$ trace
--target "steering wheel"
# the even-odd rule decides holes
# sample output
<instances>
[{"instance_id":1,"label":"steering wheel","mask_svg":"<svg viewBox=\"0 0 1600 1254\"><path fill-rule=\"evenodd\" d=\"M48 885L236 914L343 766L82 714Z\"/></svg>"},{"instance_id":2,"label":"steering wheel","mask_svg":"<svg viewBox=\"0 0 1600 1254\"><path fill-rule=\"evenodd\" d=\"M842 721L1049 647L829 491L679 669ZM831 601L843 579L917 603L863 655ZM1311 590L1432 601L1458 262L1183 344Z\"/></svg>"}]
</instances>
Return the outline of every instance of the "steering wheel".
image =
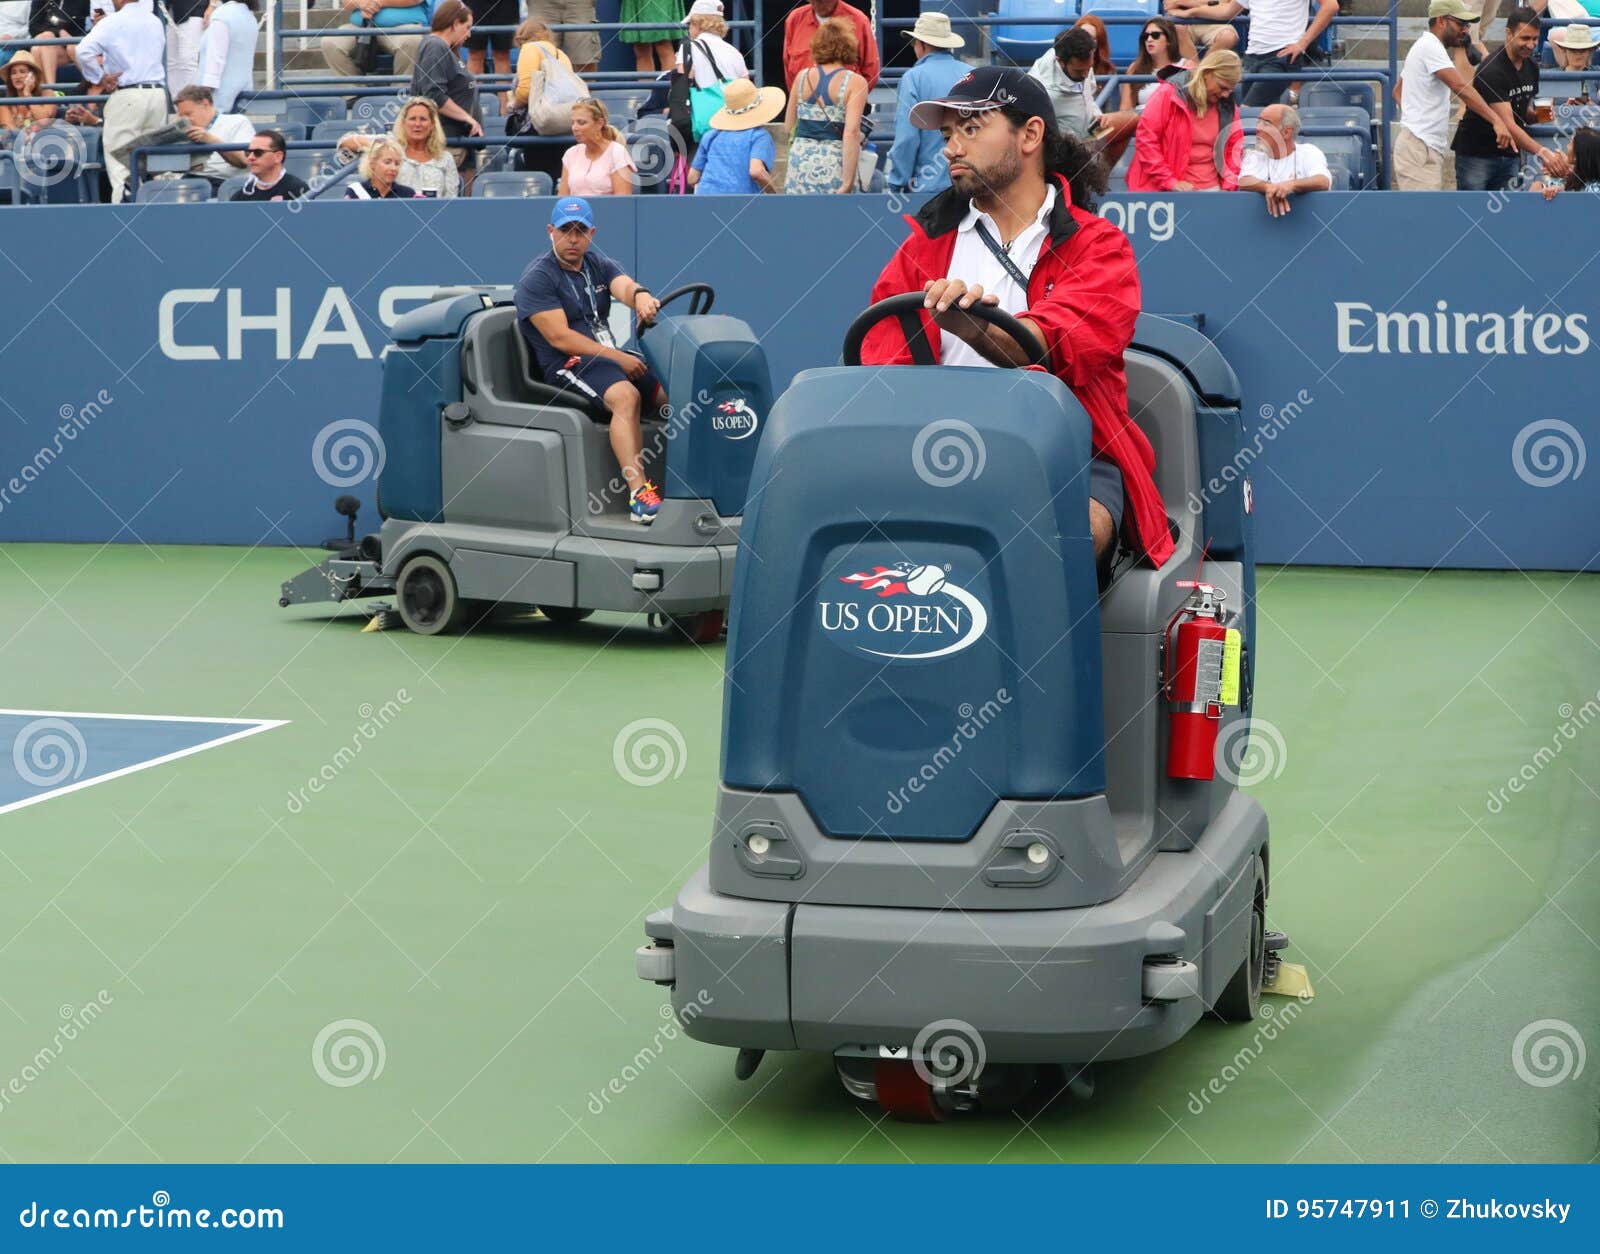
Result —
<instances>
[{"instance_id":1,"label":"steering wheel","mask_svg":"<svg viewBox=\"0 0 1600 1254\"><path fill-rule=\"evenodd\" d=\"M923 292L912 292L895 295L875 303L860 313L846 331L842 352L843 364L847 366L861 366L860 352L867 333L880 322L892 316L898 320L910 348L914 365L937 365L927 338L921 316L925 311ZM1048 352L1016 317L992 305L976 303L965 312L1006 332L1030 355L1031 363L1050 369Z\"/></svg>"},{"instance_id":2,"label":"steering wheel","mask_svg":"<svg viewBox=\"0 0 1600 1254\"><path fill-rule=\"evenodd\" d=\"M671 290L659 299L662 309L675 300L686 295L690 296L689 311L690 315L700 315L710 312L714 299L714 289L708 284L700 282L693 282Z\"/></svg>"}]
</instances>

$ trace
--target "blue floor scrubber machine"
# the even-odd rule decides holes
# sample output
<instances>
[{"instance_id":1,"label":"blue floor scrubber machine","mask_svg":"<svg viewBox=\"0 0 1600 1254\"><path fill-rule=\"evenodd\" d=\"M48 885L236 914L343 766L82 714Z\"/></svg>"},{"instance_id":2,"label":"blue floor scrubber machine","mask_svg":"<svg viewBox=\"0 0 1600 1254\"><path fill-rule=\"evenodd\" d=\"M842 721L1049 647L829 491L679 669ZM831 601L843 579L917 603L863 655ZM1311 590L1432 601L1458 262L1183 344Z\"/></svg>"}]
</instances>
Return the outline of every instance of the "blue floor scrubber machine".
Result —
<instances>
[{"instance_id":1,"label":"blue floor scrubber machine","mask_svg":"<svg viewBox=\"0 0 1600 1254\"><path fill-rule=\"evenodd\" d=\"M537 609L556 623L578 622L598 610L642 612L680 636L704 643L720 637L730 594L746 490L772 394L766 356L746 322L710 312L714 293L698 282L666 294L658 322L638 335L639 350L668 391L669 413L642 422L646 476L662 485L663 506L648 528L629 520L627 488L609 444L609 413L602 400L550 385L537 376L508 288L447 290L397 321L384 360L378 427L385 455L378 485L380 531L355 538L356 498L341 497L335 507L350 520L348 540L328 542L337 553L281 585L280 606L391 595L404 626L428 635L469 627L495 609Z\"/></svg>"},{"instance_id":2,"label":"blue floor scrubber machine","mask_svg":"<svg viewBox=\"0 0 1600 1254\"><path fill-rule=\"evenodd\" d=\"M1249 1021L1281 936L1265 931L1270 854L1266 813L1235 784L1250 722L1254 584L1249 487L1240 473L1239 382L1210 340L1182 322L1143 316L1127 361L1130 414L1151 441L1177 551L1161 568L1124 564L1101 590L1088 522L1089 417L1067 387L1050 373L933 366L860 367L864 332L884 316L917 317L920 293L868 308L847 334L843 366L804 371L774 406L752 476L728 645L720 776L709 857L670 905L647 918L637 975L668 989L687 1036L738 1050L735 1072L747 1078L768 1049L829 1054L848 1093L906 1118L1011 1104L1054 1070L1084 1092L1094 1064L1168 1047L1207 1015ZM1015 318L981 305L973 310L1025 340Z\"/></svg>"}]
</instances>

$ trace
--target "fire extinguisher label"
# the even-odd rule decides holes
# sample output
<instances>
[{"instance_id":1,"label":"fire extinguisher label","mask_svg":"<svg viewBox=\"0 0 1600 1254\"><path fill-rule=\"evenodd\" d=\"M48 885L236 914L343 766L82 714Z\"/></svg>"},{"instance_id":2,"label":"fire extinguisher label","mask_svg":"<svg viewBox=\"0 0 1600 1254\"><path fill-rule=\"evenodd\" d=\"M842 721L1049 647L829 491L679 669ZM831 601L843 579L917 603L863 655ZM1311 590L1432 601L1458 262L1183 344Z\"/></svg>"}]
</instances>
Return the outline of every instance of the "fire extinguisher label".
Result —
<instances>
[{"instance_id":1,"label":"fire extinguisher label","mask_svg":"<svg viewBox=\"0 0 1600 1254\"><path fill-rule=\"evenodd\" d=\"M1221 639L1203 639L1197 643L1195 702L1207 704L1222 704L1222 699L1225 641Z\"/></svg>"},{"instance_id":2,"label":"fire extinguisher label","mask_svg":"<svg viewBox=\"0 0 1600 1254\"><path fill-rule=\"evenodd\" d=\"M1220 700L1223 705L1239 706L1240 700L1242 633L1235 629L1229 629L1223 642Z\"/></svg>"}]
</instances>

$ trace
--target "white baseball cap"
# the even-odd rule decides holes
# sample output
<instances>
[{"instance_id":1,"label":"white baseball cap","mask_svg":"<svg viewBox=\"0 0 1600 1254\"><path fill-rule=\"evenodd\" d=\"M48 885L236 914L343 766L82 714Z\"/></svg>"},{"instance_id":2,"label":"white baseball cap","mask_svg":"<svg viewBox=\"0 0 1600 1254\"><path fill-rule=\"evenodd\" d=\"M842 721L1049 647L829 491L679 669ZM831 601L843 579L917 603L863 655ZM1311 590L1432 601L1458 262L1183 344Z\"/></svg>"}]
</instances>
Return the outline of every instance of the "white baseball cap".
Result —
<instances>
[{"instance_id":1,"label":"white baseball cap","mask_svg":"<svg viewBox=\"0 0 1600 1254\"><path fill-rule=\"evenodd\" d=\"M724 16L724 5L722 0L695 0L681 24L686 25L693 16L714 16L719 18Z\"/></svg>"}]
</instances>

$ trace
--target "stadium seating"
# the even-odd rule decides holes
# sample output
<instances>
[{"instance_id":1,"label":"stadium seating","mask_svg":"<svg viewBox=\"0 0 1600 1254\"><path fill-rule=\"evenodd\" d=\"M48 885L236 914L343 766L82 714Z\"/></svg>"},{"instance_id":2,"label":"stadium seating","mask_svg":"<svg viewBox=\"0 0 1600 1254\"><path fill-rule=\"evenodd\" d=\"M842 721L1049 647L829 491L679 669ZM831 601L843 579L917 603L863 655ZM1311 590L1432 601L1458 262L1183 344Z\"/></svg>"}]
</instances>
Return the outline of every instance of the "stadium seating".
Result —
<instances>
[{"instance_id":1,"label":"stadium seating","mask_svg":"<svg viewBox=\"0 0 1600 1254\"><path fill-rule=\"evenodd\" d=\"M250 177L248 173L233 176L224 181L217 191L215 199L218 203L225 203L231 200L234 194L242 191Z\"/></svg>"},{"instance_id":2,"label":"stadium seating","mask_svg":"<svg viewBox=\"0 0 1600 1254\"><path fill-rule=\"evenodd\" d=\"M648 90L601 90L591 92L592 97L605 105L611 123L620 130L626 129L637 118L639 110L648 98L649 94Z\"/></svg>"},{"instance_id":3,"label":"stadium seating","mask_svg":"<svg viewBox=\"0 0 1600 1254\"><path fill-rule=\"evenodd\" d=\"M1125 68L1139 56L1139 38L1143 20L1160 15L1162 11L1160 0L1082 0L1081 14L1094 14L1104 19L1114 17L1129 17L1141 19L1137 22L1107 23L1111 60L1118 68Z\"/></svg>"},{"instance_id":4,"label":"stadium seating","mask_svg":"<svg viewBox=\"0 0 1600 1254\"><path fill-rule=\"evenodd\" d=\"M0 198L11 204L20 204L20 185L12 154L8 151L0 151Z\"/></svg>"},{"instance_id":5,"label":"stadium seating","mask_svg":"<svg viewBox=\"0 0 1600 1254\"><path fill-rule=\"evenodd\" d=\"M549 176L541 172L505 172L480 173L474 181L470 195L477 198L509 198L547 196L553 194L553 183Z\"/></svg>"},{"instance_id":6,"label":"stadium seating","mask_svg":"<svg viewBox=\"0 0 1600 1254\"><path fill-rule=\"evenodd\" d=\"M337 140L348 134L361 132L375 134L387 129L379 126L376 120L369 118L359 120L353 118L327 121L316 124L312 130L310 138L318 141Z\"/></svg>"},{"instance_id":7,"label":"stadium seating","mask_svg":"<svg viewBox=\"0 0 1600 1254\"><path fill-rule=\"evenodd\" d=\"M140 204L163 203L199 203L212 199L213 190L211 184L203 179L182 177L182 178L147 181L138 187L137 200Z\"/></svg>"},{"instance_id":8,"label":"stadium seating","mask_svg":"<svg viewBox=\"0 0 1600 1254\"><path fill-rule=\"evenodd\" d=\"M1329 106L1333 107L1348 106L1361 108L1374 118L1378 115L1376 95L1372 83L1345 81L1307 82L1300 91L1300 105L1301 109Z\"/></svg>"},{"instance_id":9,"label":"stadium seating","mask_svg":"<svg viewBox=\"0 0 1600 1254\"><path fill-rule=\"evenodd\" d=\"M1077 0L999 0L997 12L1000 17L1055 18L1060 25L1039 24L1017 25L997 24L991 28L993 45L999 55L1015 63L1028 64L1050 49L1056 35L1060 30L1071 26L1078 16Z\"/></svg>"}]
</instances>

